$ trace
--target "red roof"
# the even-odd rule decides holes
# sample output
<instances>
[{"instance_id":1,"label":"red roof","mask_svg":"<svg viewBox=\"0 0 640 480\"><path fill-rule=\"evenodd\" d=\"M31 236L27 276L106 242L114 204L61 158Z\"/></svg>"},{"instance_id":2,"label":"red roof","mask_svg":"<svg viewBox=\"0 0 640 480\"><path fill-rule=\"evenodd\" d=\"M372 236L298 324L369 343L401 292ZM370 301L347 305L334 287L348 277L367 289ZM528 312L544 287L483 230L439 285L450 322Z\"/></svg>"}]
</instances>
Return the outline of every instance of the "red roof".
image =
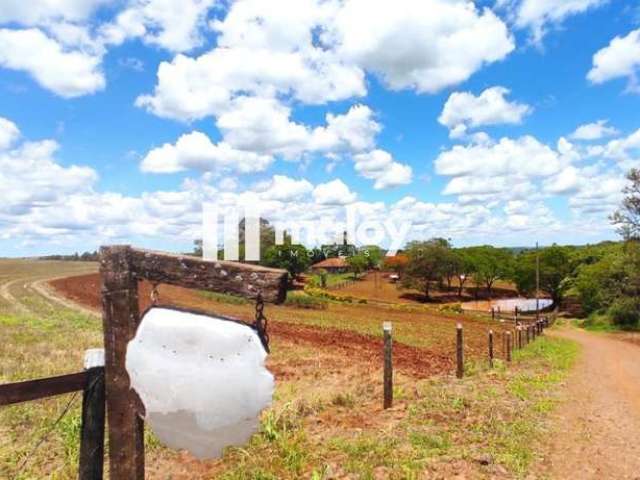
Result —
<instances>
[{"instance_id":1,"label":"red roof","mask_svg":"<svg viewBox=\"0 0 640 480\"><path fill-rule=\"evenodd\" d=\"M335 257L333 258L329 258L314 264L311 268L344 268L349 267L344 257Z\"/></svg>"}]
</instances>

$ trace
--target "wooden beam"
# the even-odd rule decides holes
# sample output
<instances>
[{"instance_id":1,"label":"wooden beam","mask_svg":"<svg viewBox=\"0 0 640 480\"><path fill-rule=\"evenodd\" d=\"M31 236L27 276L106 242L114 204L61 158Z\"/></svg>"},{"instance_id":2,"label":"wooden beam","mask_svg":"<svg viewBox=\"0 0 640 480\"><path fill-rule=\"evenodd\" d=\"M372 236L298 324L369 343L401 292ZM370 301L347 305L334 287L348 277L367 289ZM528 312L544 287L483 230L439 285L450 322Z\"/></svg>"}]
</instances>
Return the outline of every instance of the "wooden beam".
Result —
<instances>
[{"instance_id":1,"label":"wooden beam","mask_svg":"<svg viewBox=\"0 0 640 480\"><path fill-rule=\"evenodd\" d=\"M178 255L131 248L130 252L131 268L133 274L139 279L144 279L154 282L170 284L188 288L234 294L249 298L256 298L260 292L265 302L282 303L286 299L287 285L287 271L243 263L226 261L212 261L185 255Z\"/></svg>"},{"instance_id":2,"label":"wooden beam","mask_svg":"<svg viewBox=\"0 0 640 480\"><path fill-rule=\"evenodd\" d=\"M87 372L80 372L78 373L25 381L0 385L0 406L7 405L40 399L65 394L84 389L87 381Z\"/></svg>"},{"instance_id":3,"label":"wooden beam","mask_svg":"<svg viewBox=\"0 0 640 480\"><path fill-rule=\"evenodd\" d=\"M143 422L137 414L135 393L130 387L130 381L125 365L127 343L134 337L139 321L138 292L138 281L131 268L131 248L127 246L101 247L100 254L100 268L102 291L103 320L105 359L105 382L108 419L110 478L120 480L142 480L144 476L144 461Z\"/></svg>"}]
</instances>

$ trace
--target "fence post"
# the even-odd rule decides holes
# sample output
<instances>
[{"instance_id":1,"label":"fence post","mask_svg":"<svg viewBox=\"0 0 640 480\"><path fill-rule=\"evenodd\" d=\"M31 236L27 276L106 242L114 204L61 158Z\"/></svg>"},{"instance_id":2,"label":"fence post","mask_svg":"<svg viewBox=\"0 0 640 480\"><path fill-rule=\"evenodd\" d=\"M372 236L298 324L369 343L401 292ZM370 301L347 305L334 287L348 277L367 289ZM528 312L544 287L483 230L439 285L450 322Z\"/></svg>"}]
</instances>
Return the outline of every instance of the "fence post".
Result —
<instances>
[{"instance_id":1,"label":"fence post","mask_svg":"<svg viewBox=\"0 0 640 480\"><path fill-rule=\"evenodd\" d=\"M488 338L489 356L489 367L493 369L494 352L493 331L491 330L490 329Z\"/></svg>"},{"instance_id":2,"label":"fence post","mask_svg":"<svg viewBox=\"0 0 640 480\"><path fill-rule=\"evenodd\" d=\"M511 332L507 330L506 335L506 360L507 362L511 362L511 355L512 343Z\"/></svg>"},{"instance_id":3,"label":"fence post","mask_svg":"<svg viewBox=\"0 0 640 480\"><path fill-rule=\"evenodd\" d=\"M456 337L456 351L457 369L456 374L457 378L463 378L464 374L464 361L463 338L463 329L462 325L458 322L456 329L457 332Z\"/></svg>"},{"instance_id":4,"label":"fence post","mask_svg":"<svg viewBox=\"0 0 640 480\"><path fill-rule=\"evenodd\" d=\"M383 377L384 389L384 400L383 405L384 409L390 408L392 406L393 398L393 377L392 354L392 334L391 336L392 326L391 322L383 322L384 344L384 373Z\"/></svg>"},{"instance_id":5,"label":"fence post","mask_svg":"<svg viewBox=\"0 0 640 480\"><path fill-rule=\"evenodd\" d=\"M492 321L495 321L495 311L494 307L491 307L491 311Z\"/></svg>"},{"instance_id":6,"label":"fence post","mask_svg":"<svg viewBox=\"0 0 640 480\"><path fill-rule=\"evenodd\" d=\"M85 354L85 369L87 373L87 382L83 393L79 461L79 480L102 480L103 476L105 424L105 382L104 359L104 349L90 349Z\"/></svg>"}]
</instances>

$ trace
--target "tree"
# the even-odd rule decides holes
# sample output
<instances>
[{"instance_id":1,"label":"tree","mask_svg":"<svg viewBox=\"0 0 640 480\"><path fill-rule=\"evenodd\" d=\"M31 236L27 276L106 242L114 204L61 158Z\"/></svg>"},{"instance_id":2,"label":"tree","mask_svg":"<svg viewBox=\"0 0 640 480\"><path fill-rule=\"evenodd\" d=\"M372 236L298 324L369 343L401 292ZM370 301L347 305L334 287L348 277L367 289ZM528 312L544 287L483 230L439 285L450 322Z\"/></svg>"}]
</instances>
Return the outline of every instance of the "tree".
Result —
<instances>
[{"instance_id":1,"label":"tree","mask_svg":"<svg viewBox=\"0 0 640 480\"><path fill-rule=\"evenodd\" d=\"M551 296L554 305L559 305L568 286L567 278L572 271L569 252L567 248L554 245L540 250L537 254L539 255L540 275L540 290ZM536 287L536 251L530 250L520 254L517 258L513 276L517 288L519 292L530 295L535 293Z\"/></svg>"},{"instance_id":2,"label":"tree","mask_svg":"<svg viewBox=\"0 0 640 480\"><path fill-rule=\"evenodd\" d=\"M359 254L346 258L346 261L354 275L354 278L357 278L359 274L366 270L369 264L369 260L364 253L359 253Z\"/></svg>"},{"instance_id":3,"label":"tree","mask_svg":"<svg viewBox=\"0 0 640 480\"><path fill-rule=\"evenodd\" d=\"M621 206L610 218L611 222L618 227L618 233L626 240L634 239L640 240L640 170L636 169L631 169L626 176L630 184L623 189L624 198Z\"/></svg>"},{"instance_id":4,"label":"tree","mask_svg":"<svg viewBox=\"0 0 640 480\"><path fill-rule=\"evenodd\" d=\"M489 298L491 298L492 292L492 288L496 280L510 278L512 271L512 264L513 256L509 250L490 246L482 246L478 247L474 247L470 250L473 256L474 268L474 279L478 285L482 284L486 287Z\"/></svg>"},{"instance_id":5,"label":"tree","mask_svg":"<svg viewBox=\"0 0 640 480\"><path fill-rule=\"evenodd\" d=\"M379 247L374 245L370 245L359 248L359 253L364 255L367 260L367 268L370 269L379 267L383 259L384 255L384 251Z\"/></svg>"},{"instance_id":6,"label":"tree","mask_svg":"<svg viewBox=\"0 0 640 480\"><path fill-rule=\"evenodd\" d=\"M289 283L292 284L294 279L301 273L307 270L310 264L310 257L306 248L303 245L291 244L290 240L282 245L275 245L268 248L265 254L263 261L265 265L270 267L286 269L289 274Z\"/></svg>"},{"instance_id":7,"label":"tree","mask_svg":"<svg viewBox=\"0 0 640 480\"><path fill-rule=\"evenodd\" d=\"M397 273L401 273L405 269L409 262L409 258L404 254L398 254L393 256L385 257L383 263L383 268L393 271Z\"/></svg>"},{"instance_id":8,"label":"tree","mask_svg":"<svg viewBox=\"0 0 640 480\"><path fill-rule=\"evenodd\" d=\"M468 279L472 277L476 270L476 266L472 252L470 249L458 249L453 252L458 258L458 266L456 274L458 282L458 297L462 297L463 288Z\"/></svg>"},{"instance_id":9,"label":"tree","mask_svg":"<svg viewBox=\"0 0 640 480\"><path fill-rule=\"evenodd\" d=\"M404 288L412 288L420 291L425 294L426 299L430 299L430 283L441 279L445 273L446 263L449 253L449 248L436 239L424 242L411 242L407 247L405 253L408 259L408 262L401 280L401 286Z\"/></svg>"}]
</instances>

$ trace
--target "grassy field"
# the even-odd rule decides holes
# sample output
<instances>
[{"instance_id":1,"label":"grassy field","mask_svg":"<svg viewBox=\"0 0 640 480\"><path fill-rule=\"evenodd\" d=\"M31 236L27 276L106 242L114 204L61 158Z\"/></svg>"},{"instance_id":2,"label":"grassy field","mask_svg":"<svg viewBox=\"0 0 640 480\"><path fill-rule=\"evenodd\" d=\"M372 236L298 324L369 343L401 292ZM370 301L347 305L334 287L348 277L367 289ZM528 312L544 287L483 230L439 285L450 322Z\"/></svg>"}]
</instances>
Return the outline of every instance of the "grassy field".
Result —
<instances>
[{"instance_id":1,"label":"grassy field","mask_svg":"<svg viewBox=\"0 0 640 480\"><path fill-rule=\"evenodd\" d=\"M263 414L261 430L245 448L229 449L222 460L198 461L186 453L168 450L158 444L150 431L147 436L147 478L295 479L300 478L447 478L460 474L472 478L523 478L535 458L535 442L544 432L544 416L553 405L552 386L562 378L575 355L573 344L545 338L516 355L515 363L507 369L501 361L489 372L483 359L487 328L501 329L500 324L492 324L485 318L442 313L436 308L416 306L330 303L326 310L312 310L282 306L267 306L274 333L268 367L276 373L277 385L274 406ZM102 344L101 323L97 317L72 310L43 295L38 283L41 279L95 271L96 265L55 262L0 261L0 381L5 382L80 370L84 350ZM64 479L77 476L79 420L79 397L66 396L0 409L0 478L37 479L43 478ZM393 320L398 360L392 409L382 410L381 364L376 356L382 320ZM189 292L162 286L160 298L250 319L253 305L223 296ZM468 350L467 378L460 382L452 377L444 359L452 357L455 322L464 323ZM52 427L71 400L71 408L58 424ZM95 288L83 281L86 291ZM146 301L145 286L140 296Z\"/></svg>"}]
</instances>

